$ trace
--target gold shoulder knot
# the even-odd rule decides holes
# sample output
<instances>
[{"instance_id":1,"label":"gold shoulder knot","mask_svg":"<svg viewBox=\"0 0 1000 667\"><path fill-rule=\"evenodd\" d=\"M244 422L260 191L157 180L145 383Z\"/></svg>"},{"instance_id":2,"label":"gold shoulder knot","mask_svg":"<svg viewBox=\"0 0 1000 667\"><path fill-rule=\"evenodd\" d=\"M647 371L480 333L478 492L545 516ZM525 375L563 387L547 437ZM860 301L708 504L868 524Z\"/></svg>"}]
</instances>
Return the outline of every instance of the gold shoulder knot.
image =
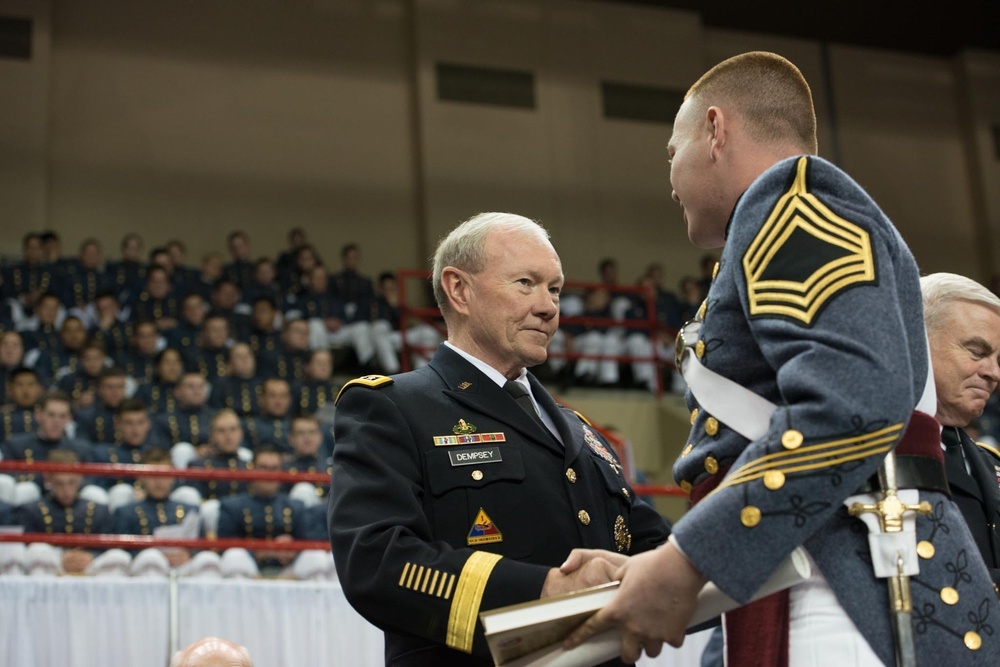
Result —
<instances>
[{"instance_id":1,"label":"gold shoulder knot","mask_svg":"<svg viewBox=\"0 0 1000 667\"><path fill-rule=\"evenodd\" d=\"M382 375L368 375L353 379L348 382L340 389L334 402L336 404L347 389L353 386L364 386L372 389L376 389L393 384L394 380L391 377Z\"/></svg>"},{"instance_id":2,"label":"gold shoulder knot","mask_svg":"<svg viewBox=\"0 0 1000 667\"><path fill-rule=\"evenodd\" d=\"M982 449L986 450L988 452L993 456L998 459L1000 459L1000 449L991 445L981 442L977 441L975 444Z\"/></svg>"}]
</instances>

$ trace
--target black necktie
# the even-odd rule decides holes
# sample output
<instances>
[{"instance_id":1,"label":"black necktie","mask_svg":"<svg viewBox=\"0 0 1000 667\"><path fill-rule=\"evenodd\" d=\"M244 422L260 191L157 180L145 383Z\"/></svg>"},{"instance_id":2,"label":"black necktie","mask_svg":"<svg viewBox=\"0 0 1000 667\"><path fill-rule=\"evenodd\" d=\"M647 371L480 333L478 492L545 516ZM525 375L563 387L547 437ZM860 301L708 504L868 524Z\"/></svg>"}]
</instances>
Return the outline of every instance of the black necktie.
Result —
<instances>
[{"instance_id":1,"label":"black necktie","mask_svg":"<svg viewBox=\"0 0 1000 667\"><path fill-rule=\"evenodd\" d=\"M957 428L945 426L942 431L942 441L945 445L944 457L945 457L946 474L949 480L965 488L969 487L970 474L967 468L961 442L961 437Z\"/></svg>"},{"instance_id":2,"label":"black necktie","mask_svg":"<svg viewBox=\"0 0 1000 667\"><path fill-rule=\"evenodd\" d=\"M547 433L549 432L536 409L535 408L528 390L520 383L515 381L507 381L502 388L513 397L520 407L532 417L543 429Z\"/></svg>"}]
</instances>

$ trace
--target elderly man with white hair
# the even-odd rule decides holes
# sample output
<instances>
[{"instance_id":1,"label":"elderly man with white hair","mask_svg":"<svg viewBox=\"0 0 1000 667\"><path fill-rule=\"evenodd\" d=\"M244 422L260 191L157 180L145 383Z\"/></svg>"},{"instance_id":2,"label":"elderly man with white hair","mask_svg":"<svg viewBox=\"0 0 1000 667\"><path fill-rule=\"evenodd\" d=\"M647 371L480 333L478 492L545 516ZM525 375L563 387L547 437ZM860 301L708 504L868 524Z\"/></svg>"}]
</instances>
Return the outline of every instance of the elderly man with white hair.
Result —
<instances>
[{"instance_id":1,"label":"elderly man with white hair","mask_svg":"<svg viewBox=\"0 0 1000 667\"><path fill-rule=\"evenodd\" d=\"M170 663L170 667L253 667L253 661L246 648L224 639L216 637L207 637L196 641L174 655Z\"/></svg>"},{"instance_id":2,"label":"elderly man with white hair","mask_svg":"<svg viewBox=\"0 0 1000 667\"><path fill-rule=\"evenodd\" d=\"M981 415L1000 379L1000 298L978 283L966 277L949 273L936 273L921 278L925 322L930 345L937 400L936 417L941 424L947 476L953 499L961 511L989 570L995 586L1000 584L1000 494L1000 452L988 445L974 442L965 429Z\"/></svg>"}]
</instances>

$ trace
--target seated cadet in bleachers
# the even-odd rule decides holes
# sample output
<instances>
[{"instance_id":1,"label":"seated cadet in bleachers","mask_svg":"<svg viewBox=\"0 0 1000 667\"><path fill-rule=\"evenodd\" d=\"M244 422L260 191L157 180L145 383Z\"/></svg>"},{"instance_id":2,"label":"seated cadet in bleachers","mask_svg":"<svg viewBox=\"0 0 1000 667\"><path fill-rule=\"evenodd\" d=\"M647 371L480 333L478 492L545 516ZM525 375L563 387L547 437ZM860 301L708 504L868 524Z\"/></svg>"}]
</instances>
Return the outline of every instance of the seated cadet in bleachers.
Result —
<instances>
[{"instance_id":1,"label":"seated cadet in bleachers","mask_svg":"<svg viewBox=\"0 0 1000 667\"><path fill-rule=\"evenodd\" d=\"M16 330L5 330L0 335L0 405L7 403L6 382L13 370L24 366L24 347L22 337Z\"/></svg>"},{"instance_id":2,"label":"seated cadet in bleachers","mask_svg":"<svg viewBox=\"0 0 1000 667\"><path fill-rule=\"evenodd\" d=\"M125 369L127 374L139 385L152 381L155 373L157 355L161 347L161 338L154 322L148 321L138 321L133 326L133 334L130 349L119 357L116 364Z\"/></svg>"},{"instance_id":3,"label":"seated cadet in bleachers","mask_svg":"<svg viewBox=\"0 0 1000 667\"><path fill-rule=\"evenodd\" d=\"M324 266L314 266L306 275L305 292L299 296L295 304L295 311L308 320L309 338L309 346L313 349L321 349L350 347L362 368L374 362L376 353L369 315L370 307L348 309L343 299L335 294Z\"/></svg>"},{"instance_id":4,"label":"seated cadet in bleachers","mask_svg":"<svg viewBox=\"0 0 1000 667\"><path fill-rule=\"evenodd\" d=\"M226 374L231 340L228 321L221 313L211 312L206 318L200 335L198 339L199 343L192 351L187 368L204 376L209 382L214 384L219 377Z\"/></svg>"},{"instance_id":5,"label":"seated cadet in bleachers","mask_svg":"<svg viewBox=\"0 0 1000 667\"><path fill-rule=\"evenodd\" d=\"M287 381L290 385L304 381L305 377L305 367L307 363L310 350L309 345L309 330L308 325L304 319L287 319L282 323L280 345L276 359L275 376Z\"/></svg>"},{"instance_id":6,"label":"seated cadet in bleachers","mask_svg":"<svg viewBox=\"0 0 1000 667\"><path fill-rule=\"evenodd\" d=\"M214 409L226 408L233 409L241 418L259 414L259 400L262 380L256 375L256 361L248 343L238 342L230 349L225 376L219 377L213 381L209 404Z\"/></svg>"},{"instance_id":7,"label":"seated cadet in bleachers","mask_svg":"<svg viewBox=\"0 0 1000 667\"><path fill-rule=\"evenodd\" d=\"M210 310L221 313L225 316L229 323L231 337L237 340L247 340L251 333L252 329L251 307L241 302L241 293L235 282L223 278L216 282L213 288L210 306Z\"/></svg>"},{"instance_id":8,"label":"seated cadet in bleachers","mask_svg":"<svg viewBox=\"0 0 1000 667\"><path fill-rule=\"evenodd\" d=\"M241 230L234 230L227 235L227 248L231 260L223 267L223 275L228 279L233 281L245 291L254 279L255 265L252 258L249 234Z\"/></svg>"},{"instance_id":9,"label":"seated cadet in bleachers","mask_svg":"<svg viewBox=\"0 0 1000 667\"><path fill-rule=\"evenodd\" d=\"M81 462L90 462L92 458L92 445L87 441L77 438L70 438L66 433L66 429L72 420L70 398L64 393L57 390L45 393L40 400L34 416L36 427L34 431L15 435L9 440L0 444L0 452L5 460L46 461L53 450L71 450ZM38 483L38 477L33 473L22 473L17 476L17 481L28 481Z\"/></svg>"},{"instance_id":10,"label":"seated cadet in bleachers","mask_svg":"<svg viewBox=\"0 0 1000 667\"><path fill-rule=\"evenodd\" d=\"M186 245L178 239L169 239L164 247L172 268L171 273L172 281L178 294L186 294L193 291L198 279L198 271L186 264Z\"/></svg>"},{"instance_id":11,"label":"seated cadet in bleachers","mask_svg":"<svg viewBox=\"0 0 1000 667\"><path fill-rule=\"evenodd\" d=\"M43 254L43 262L54 278L52 285L57 289L51 290L58 293L66 278L79 270L79 263L76 258L63 256L60 237L56 232L50 229L41 232L39 236L42 242Z\"/></svg>"},{"instance_id":12,"label":"seated cadet in bleachers","mask_svg":"<svg viewBox=\"0 0 1000 667\"><path fill-rule=\"evenodd\" d=\"M121 260L115 261L108 261L106 265L106 274L116 290L127 298L131 294L137 293L145 281L146 265L142 260L143 240L137 233L127 233L120 242Z\"/></svg>"},{"instance_id":13,"label":"seated cadet in bleachers","mask_svg":"<svg viewBox=\"0 0 1000 667\"><path fill-rule=\"evenodd\" d=\"M92 406L94 402L98 380L102 371L106 369L109 360L101 343L90 339L83 347L80 353L80 360L76 371L60 378L56 384L57 388L67 393L72 399L75 413Z\"/></svg>"},{"instance_id":14,"label":"seated cadet in bleachers","mask_svg":"<svg viewBox=\"0 0 1000 667\"><path fill-rule=\"evenodd\" d=\"M16 300L29 313L35 308L40 297L51 290L55 285L55 278L44 261L42 243L40 235L31 231L22 237L22 260L3 268L2 297Z\"/></svg>"},{"instance_id":15,"label":"seated cadet in bleachers","mask_svg":"<svg viewBox=\"0 0 1000 667\"><path fill-rule=\"evenodd\" d=\"M291 419L288 441L291 448L291 457L284 461L282 467L289 472L330 473L330 453L322 447L324 439L323 429L317 418L311 414L299 414ZM329 486L309 482L315 489L315 495L319 498L325 498ZM287 493L291 491L293 484L286 483L282 489Z\"/></svg>"},{"instance_id":16,"label":"seated cadet in bleachers","mask_svg":"<svg viewBox=\"0 0 1000 667\"><path fill-rule=\"evenodd\" d=\"M65 308L77 311L80 316L89 320L92 314L92 306L96 299L97 295L111 287L111 283L103 269L103 257L100 244L96 239L90 238L82 242L74 269L65 276L60 278L61 284L62 301Z\"/></svg>"},{"instance_id":17,"label":"seated cadet in bleachers","mask_svg":"<svg viewBox=\"0 0 1000 667\"><path fill-rule=\"evenodd\" d=\"M70 315L64 318L59 330L59 339L55 346L50 346L40 352L33 365L39 372L41 376L49 378L51 382L58 382L62 377L76 372L79 364L79 357L87 338L87 331L82 321L76 315Z\"/></svg>"},{"instance_id":18,"label":"seated cadet in bleachers","mask_svg":"<svg viewBox=\"0 0 1000 667\"><path fill-rule=\"evenodd\" d=\"M377 297L372 303L370 310L370 319L372 323L372 335L376 349L380 370L385 374L396 374L402 369L398 356L403 346L403 336L400 330L400 319L398 293L398 286L395 274L388 272L384 272L378 276ZM442 340L440 332L433 326L425 322L407 323L406 334L407 344L415 348L411 356L412 364L411 368L421 368L427 365Z\"/></svg>"},{"instance_id":19,"label":"seated cadet in bleachers","mask_svg":"<svg viewBox=\"0 0 1000 667\"><path fill-rule=\"evenodd\" d=\"M291 394L288 382L277 377L269 377L264 380L261 387L260 414L246 419L246 440L252 450L266 444L273 444L281 453L291 453L288 441L290 425L289 415L291 404Z\"/></svg>"},{"instance_id":20,"label":"seated cadet in bleachers","mask_svg":"<svg viewBox=\"0 0 1000 667\"><path fill-rule=\"evenodd\" d=\"M291 270L294 264L298 250L308 244L307 234L303 228L295 227L289 230L286 237L288 244L288 248L279 254L275 264L276 270L279 276L283 275Z\"/></svg>"},{"instance_id":21,"label":"seated cadet in bleachers","mask_svg":"<svg viewBox=\"0 0 1000 667\"><path fill-rule=\"evenodd\" d=\"M310 352L305 365L304 380L294 386L292 392L295 411L312 414L324 410L332 410L334 402L340 387L332 381L333 365L332 353L325 349L318 349Z\"/></svg>"},{"instance_id":22,"label":"seated cadet in bleachers","mask_svg":"<svg viewBox=\"0 0 1000 667\"><path fill-rule=\"evenodd\" d=\"M281 311L285 310L286 297L277 281L277 272L273 261L265 256L255 262L250 282L243 286L242 300L249 306L259 297L271 297Z\"/></svg>"},{"instance_id":23,"label":"seated cadet in bleachers","mask_svg":"<svg viewBox=\"0 0 1000 667\"><path fill-rule=\"evenodd\" d=\"M178 350L167 347L155 355L155 367L152 381L140 384L134 394L135 397L141 399L147 406L152 414L176 411L176 400L173 392L184 373L184 367L182 357Z\"/></svg>"},{"instance_id":24,"label":"seated cadet in bleachers","mask_svg":"<svg viewBox=\"0 0 1000 667\"><path fill-rule=\"evenodd\" d=\"M106 505L82 499L79 494L83 479L80 473L45 473L43 477L46 492L40 500L22 505L16 510L15 523L24 527L26 533L69 534L96 535L113 533L111 516ZM101 550L66 547L60 554L60 564L63 572L73 574L84 574ZM73 451L57 450L48 453L44 460L55 463L73 464L81 460Z\"/></svg>"},{"instance_id":25,"label":"seated cadet in bleachers","mask_svg":"<svg viewBox=\"0 0 1000 667\"><path fill-rule=\"evenodd\" d=\"M374 289L371 279L359 273L361 256L359 246L355 243L348 243L342 246L340 255L342 270L331 276L332 290L341 300L345 305L348 321L355 321L359 319L365 320L368 316L363 311L369 307L375 298Z\"/></svg>"},{"instance_id":26,"label":"seated cadet in bleachers","mask_svg":"<svg viewBox=\"0 0 1000 667\"><path fill-rule=\"evenodd\" d=\"M168 447L167 442L157 441L152 429L152 423L147 409L140 399L130 398L121 402L113 418L113 430L116 436L114 442L107 444L95 444L93 450L93 462L98 463L125 464L135 464L140 463L143 455L151 449ZM122 483L132 485L134 480L127 478L102 477L97 479L97 484L105 488L110 488L116 484Z\"/></svg>"},{"instance_id":27,"label":"seated cadet in bleachers","mask_svg":"<svg viewBox=\"0 0 1000 667\"><path fill-rule=\"evenodd\" d=\"M156 528L179 524L192 513L197 513L198 507L170 500L169 496L174 487L176 478L169 476L150 475L135 478L138 495L141 499L134 502L117 508L113 515L113 533L129 535L153 535ZM159 447L153 447L146 450L137 462L145 465L172 466L171 458L168 451ZM189 549L177 547L160 548L172 568L179 568L189 562L192 556Z\"/></svg>"},{"instance_id":28,"label":"seated cadet in bleachers","mask_svg":"<svg viewBox=\"0 0 1000 667\"><path fill-rule=\"evenodd\" d=\"M175 289L171 282L170 275L167 268L159 264L151 264L147 271L144 288L132 297L128 305L130 310L130 318L134 321L148 321L153 322L160 333L177 327L179 314L179 300Z\"/></svg>"},{"instance_id":29,"label":"seated cadet in bleachers","mask_svg":"<svg viewBox=\"0 0 1000 667\"><path fill-rule=\"evenodd\" d=\"M218 538L250 538L274 540L278 542L306 539L305 518L305 506L300 502L292 499L280 491L281 483L269 481L252 481L247 492L221 499L218 528ZM296 557L296 551L272 550L258 550L252 553L260 568L287 567ZM254 452L254 469L261 471L281 471L281 454L274 448L263 446Z\"/></svg>"},{"instance_id":30,"label":"seated cadet in bleachers","mask_svg":"<svg viewBox=\"0 0 1000 667\"><path fill-rule=\"evenodd\" d=\"M297 297L306 291L309 276L315 266L323 266L323 261L313 246L307 244L302 246L295 252L293 264L290 268L283 270L279 269L278 281L282 290L289 298Z\"/></svg>"},{"instance_id":31,"label":"seated cadet in bleachers","mask_svg":"<svg viewBox=\"0 0 1000 667\"><path fill-rule=\"evenodd\" d=\"M211 421L213 412L207 405L208 396L206 380L201 374L194 372L185 372L174 389L175 406L173 411L161 412L154 417L154 429L159 440L167 442L171 445L181 442L187 442L197 447L208 442Z\"/></svg>"},{"instance_id":32,"label":"seated cadet in bleachers","mask_svg":"<svg viewBox=\"0 0 1000 667\"><path fill-rule=\"evenodd\" d=\"M211 297L212 290L215 284L223 275L223 257L219 252L211 251L204 254L201 261L200 268L194 274L193 282L188 286L187 291L190 293L198 293L207 302Z\"/></svg>"},{"instance_id":33,"label":"seated cadet in bleachers","mask_svg":"<svg viewBox=\"0 0 1000 667\"><path fill-rule=\"evenodd\" d=\"M112 443L116 441L115 424L115 417L126 396L126 383L127 377L125 371L119 367L110 367L102 370L97 381L96 398L89 407L79 410L76 415L77 434L93 443Z\"/></svg>"},{"instance_id":34,"label":"seated cadet in bleachers","mask_svg":"<svg viewBox=\"0 0 1000 667\"><path fill-rule=\"evenodd\" d=\"M248 340L251 348L255 355L258 375L265 377L276 375L277 370L277 361L280 345L280 338L278 313L275 302L267 297L259 297L252 303L252 324L253 328Z\"/></svg>"},{"instance_id":35,"label":"seated cadet in bleachers","mask_svg":"<svg viewBox=\"0 0 1000 667\"><path fill-rule=\"evenodd\" d=\"M130 322L126 321L122 315L116 294L110 290L101 292L96 296L94 304L94 321L89 329L89 333L92 340L102 344L107 355L111 359L116 359L129 349L132 335L132 327Z\"/></svg>"},{"instance_id":36,"label":"seated cadet in bleachers","mask_svg":"<svg viewBox=\"0 0 1000 667\"><path fill-rule=\"evenodd\" d=\"M206 302L199 293L193 292L183 296L180 302L180 308L177 326L164 334L166 345L177 349L181 352L187 366L189 360L194 358L199 336L202 330L207 311Z\"/></svg>"},{"instance_id":37,"label":"seated cadet in bleachers","mask_svg":"<svg viewBox=\"0 0 1000 667\"><path fill-rule=\"evenodd\" d=\"M208 453L190 463L189 468L206 468L220 470L246 470L248 466L238 453L243 441L244 433L238 417L231 409L223 408L216 413L211 422L210 427ZM192 480L189 485L198 490L204 500L219 498L241 493L246 490L246 483L234 480L215 479L208 481Z\"/></svg>"},{"instance_id":38,"label":"seated cadet in bleachers","mask_svg":"<svg viewBox=\"0 0 1000 667\"><path fill-rule=\"evenodd\" d=\"M13 370L7 377L7 395L8 401L0 409L0 443L9 440L16 435L33 432L36 428L35 417L36 406L44 391L43 387L35 370L22 366Z\"/></svg>"},{"instance_id":39,"label":"seated cadet in bleachers","mask_svg":"<svg viewBox=\"0 0 1000 667\"><path fill-rule=\"evenodd\" d=\"M45 293L38 297L33 316L26 321L21 333L26 352L26 364L33 365L39 354L49 349L59 348L59 328L63 314L59 298L55 294Z\"/></svg>"}]
</instances>

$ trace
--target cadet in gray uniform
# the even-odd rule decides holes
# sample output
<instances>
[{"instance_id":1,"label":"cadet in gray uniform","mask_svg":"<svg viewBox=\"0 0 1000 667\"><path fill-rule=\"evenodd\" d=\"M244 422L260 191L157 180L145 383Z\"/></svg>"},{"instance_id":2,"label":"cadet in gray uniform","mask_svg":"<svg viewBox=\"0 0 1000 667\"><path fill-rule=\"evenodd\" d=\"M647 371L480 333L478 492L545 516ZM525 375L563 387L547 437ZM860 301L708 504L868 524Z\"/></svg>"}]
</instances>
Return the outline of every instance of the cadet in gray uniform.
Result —
<instances>
[{"instance_id":1,"label":"cadet in gray uniform","mask_svg":"<svg viewBox=\"0 0 1000 667\"><path fill-rule=\"evenodd\" d=\"M623 626L622 656L631 662L644 650L656 656L664 641L679 646L702 585L708 580L744 604L793 549L802 545L816 566L807 582L724 616L729 665L892 665L911 648L917 664L996 665L1000 659L1000 604L962 516L947 496L916 264L897 231L866 193L843 172L817 157L812 93L797 68L779 55L757 52L731 58L709 71L688 92L676 118L668 147L674 200L681 205L690 241L705 249L725 246L710 290L698 314L700 331L687 326L683 357L692 429L673 474L691 493L694 506L676 525L668 546L630 559L617 574L624 579L616 599L575 634L571 644L609 625ZM891 612L887 574L898 574L897 552L912 595L912 609ZM886 542L872 506L882 500L886 531L901 528L894 548L875 551L868 544ZM871 479L891 451L897 464L896 481ZM853 517L845 505L858 503Z\"/></svg>"}]
</instances>

